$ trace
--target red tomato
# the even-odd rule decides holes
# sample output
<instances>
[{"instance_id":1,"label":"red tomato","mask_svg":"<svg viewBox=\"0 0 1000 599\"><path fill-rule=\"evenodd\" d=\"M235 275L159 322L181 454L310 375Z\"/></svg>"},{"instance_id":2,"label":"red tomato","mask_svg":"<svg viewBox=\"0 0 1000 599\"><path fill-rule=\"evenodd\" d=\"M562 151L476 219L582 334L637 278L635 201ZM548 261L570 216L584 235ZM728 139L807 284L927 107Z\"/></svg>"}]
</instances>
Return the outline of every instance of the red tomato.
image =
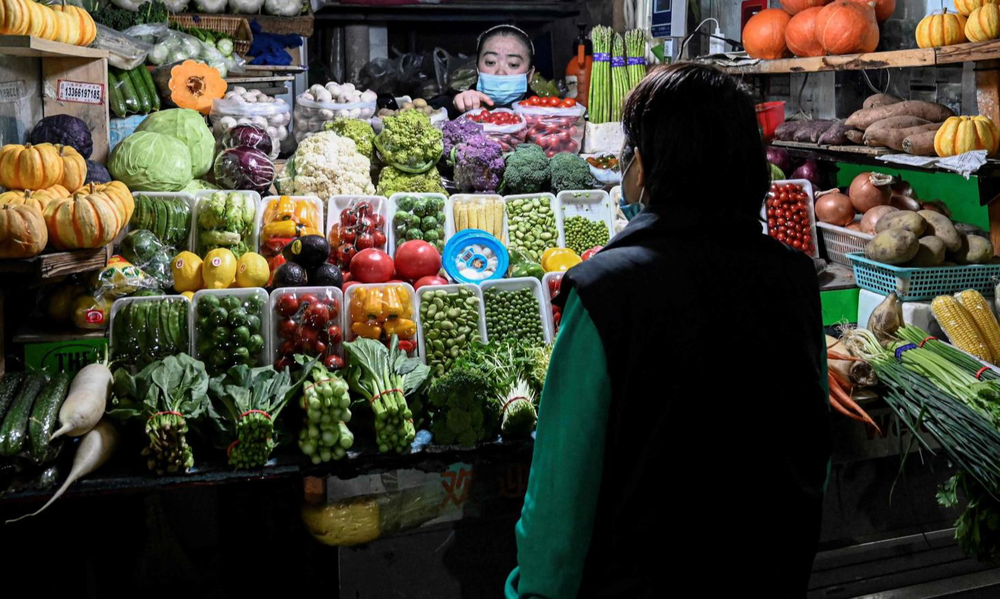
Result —
<instances>
[{"instance_id":1,"label":"red tomato","mask_svg":"<svg viewBox=\"0 0 1000 599\"><path fill-rule=\"evenodd\" d=\"M280 372L292 366L293 362L292 358L284 356L275 361L274 365L274 369Z\"/></svg>"},{"instance_id":2,"label":"red tomato","mask_svg":"<svg viewBox=\"0 0 1000 599\"><path fill-rule=\"evenodd\" d=\"M339 356L335 354L331 354L324 359L324 363L325 367L329 370L339 370L344 368L344 363L343 359Z\"/></svg>"},{"instance_id":3,"label":"red tomato","mask_svg":"<svg viewBox=\"0 0 1000 599\"><path fill-rule=\"evenodd\" d=\"M566 98L560 103L560 107L567 108L571 108L576 106L576 100L572 98Z\"/></svg>"},{"instance_id":4,"label":"red tomato","mask_svg":"<svg viewBox=\"0 0 1000 599\"><path fill-rule=\"evenodd\" d=\"M559 153L558 151L550 149L545 152L547 157L551 159L552 158L557 154Z\"/></svg>"},{"instance_id":5,"label":"red tomato","mask_svg":"<svg viewBox=\"0 0 1000 599\"><path fill-rule=\"evenodd\" d=\"M340 242L350 244L354 243L357 238L357 230L353 227L348 227L343 229L340 233Z\"/></svg>"},{"instance_id":6,"label":"red tomato","mask_svg":"<svg viewBox=\"0 0 1000 599\"><path fill-rule=\"evenodd\" d=\"M581 259L584 261L588 260L594 256L598 252L603 249L603 246L596 246L587 250L581 255Z\"/></svg>"},{"instance_id":7,"label":"red tomato","mask_svg":"<svg viewBox=\"0 0 1000 599\"><path fill-rule=\"evenodd\" d=\"M327 350L327 344L321 340L317 339L313 345L313 348L316 354L321 355L325 354Z\"/></svg>"},{"instance_id":8,"label":"red tomato","mask_svg":"<svg viewBox=\"0 0 1000 599\"><path fill-rule=\"evenodd\" d=\"M335 298L331 298L325 302L327 306L330 311L330 315L331 319L335 319L337 316L340 310L339 300Z\"/></svg>"},{"instance_id":9,"label":"red tomato","mask_svg":"<svg viewBox=\"0 0 1000 599\"><path fill-rule=\"evenodd\" d=\"M295 334L296 325L294 321L290 319L283 319L278 326L278 334L281 339L292 339Z\"/></svg>"},{"instance_id":10,"label":"red tomato","mask_svg":"<svg viewBox=\"0 0 1000 599\"><path fill-rule=\"evenodd\" d=\"M340 224L345 227L353 226L357 221L357 217L356 213L352 210L343 210L340 215Z\"/></svg>"},{"instance_id":11,"label":"red tomato","mask_svg":"<svg viewBox=\"0 0 1000 599\"><path fill-rule=\"evenodd\" d=\"M414 285L414 289L417 290L424 286L443 285L450 284L447 280L439 276L433 275L435 276L425 276L417 279Z\"/></svg>"},{"instance_id":12,"label":"red tomato","mask_svg":"<svg viewBox=\"0 0 1000 599\"><path fill-rule=\"evenodd\" d=\"M385 234L380 230L376 230L372 235L374 242L374 247L378 249L383 249L387 243L387 239Z\"/></svg>"},{"instance_id":13,"label":"red tomato","mask_svg":"<svg viewBox=\"0 0 1000 599\"><path fill-rule=\"evenodd\" d=\"M357 248L351 244L345 244L339 247L339 260L343 269L349 268L354 258L358 252Z\"/></svg>"},{"instance_id":14,"label":"red tomato","mask_svg":"<svg viewBox=\"0 0 1000 599\"><path fill-rule=\"evenodd\" d=\"M311 306L319 303L319 298L313 293L307 293L300 295L298 299L300 303L308 304Z\"/></svg>"},{"instance_id":15,"label":"red tomato","mask_svg":"<svg viewBox=\"0 0 1000 599\"><path fill-rule=\"evenodd\" d=\"M293 356L296 350L296 343L291 339L287 339L289 340L284 341L280 347L279 352L282 356L289 357Z\"/></svg>"},{"instance_id":16,"label":"red tomato","mask_svg":"<svg viewBox=\"0 0 1000 599\"><path fill-rule=\"evenodd\" d=\"M353 280L363 283L383 283L390 279L394 270L394 266L392 258L382 250L370 248L361 251L351 260L350 267Z\"/></svg>"},{"instance_id":17,"label":"red tomato","mask_svg":"<svg viewBox=\"0 0 1000 599\"><path fill-rule=\"evenodd\" d=\"M317 329L326 325L331 316L329 308L324 303L314 303L309 306L303 317L303 322L309 326Z\"/></svg>"},{"instance_id":18,"label":"red tomato","mask_svg":"<svg viewBox=\"0 0 1000 599\"><path fill-rule=\"evenodd\" d=\"M312 353L315 343L318 339L318 332L312 328L301 324L296 328L295 339L295 346L303 352Z\"/></svg>"},{"instance_id":19,"label":"red tomato","mask_svg":"<svg viewBox=\"0 0 1000 599\"><path fill-rule=\"evenodd\" d=\"M281 315L287 318L292 316L299 310L300 301L294 293L284 293L278 300L275 307L276 311Z\"/></svg>"},{"instance_id":20,"label":"red tomato","mask_svg":"<svg viewBox=\"0 0 1000 599\"><path fill-rule=\"evenodd\" d=\"M375 239L373 235L367 232L359 235L356 242L356 247L360 250L368 249L375 247Z\"/></svg>"},{"instance_id":21,"label":"red tomato","mask_svg":"<svg viewBox=\"0 0 1000 599\"><path fill-rule=\"evenodd\" d=\"M404 243L396 249L396 270L401 277L408 280L414 281L423 277L437 275L441 268L441 256L437 249L429 243L419 240L412 240Z\"/></svg>"},{"instance_id":22,"label":"red tomato","mask_svg":"<svg viewBox=\"0 0 1000 599\"><path fill-rule=\"evenodd\" d=\"M327 338L329 343L334 344L340 343L342 340L342 328L336 325L331 325L333 326L328 327L326 331Z\"/></svg>"}]
</instances>

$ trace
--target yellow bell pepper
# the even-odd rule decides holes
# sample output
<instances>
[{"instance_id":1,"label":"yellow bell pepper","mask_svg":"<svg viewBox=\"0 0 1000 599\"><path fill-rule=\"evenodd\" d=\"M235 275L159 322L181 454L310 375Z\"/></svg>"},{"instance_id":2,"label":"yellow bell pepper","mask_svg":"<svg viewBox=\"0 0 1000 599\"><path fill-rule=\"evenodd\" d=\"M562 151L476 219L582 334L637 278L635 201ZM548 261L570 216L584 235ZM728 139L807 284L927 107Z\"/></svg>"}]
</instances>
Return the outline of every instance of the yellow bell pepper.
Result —
<instances>
[{"instance_id":1,"label":"yellow bell pepper","mask_svg":"<svg viewBox=\"0 0 1000 599\"><path fill-rule=\"evenodd\" d=\"M381 337L382 329L377 322L371 321L364 322L353 322L351 328L355 335L368 339L379 340Z\"/></svg>"},{"instance_id":2,"label":"yellow bell pepper","mask_svg":"<svg viewBox=\"0 0 1000 599\"><path fill-rule=\"evenodd\" d=\"M385 303L385 318L398 318L402 316L403 310L400 298L399 287L395 285L391 285L386 287L384 291Z\"/></svg>"},{"instance_id":3,"label":"yellow bell pepper","mask_svg":"<svg viewBox=\"0 0 1000 599\"><path fill-rule=\"evenodd\" d=\"M301 225L313 228L318 228L320 219L315 206L310 200L298 200L294 214L295 220Z\"/></svg>"},{"instance_id":4,"label":"yellow bell pepper","mask_svg":"<svg viewBox=\"0 0 1000 599\"><path fill-rule=\"evenodd\" d=\"M551 270L548 265L548 262L553 258L567 253L576 255L573 251L567 248L550 248L544 251L541 261L541 265L546 272L550 272Z\"/></svg>"},{"instance_id":5,"label":"yellow bell pepper","mask_svg":"<svg viewBox=\"0 0 1000 599\"><path fill-rule=\"evenodd\" d=\"M297 234L297 226L295 222L290 220L280 220L271 222L263 227L261 234L263 239L267 240L278 237L283 238L295 237Z\"/></svg>"},{"instance_id":6,"label":"yellow bell pepper","mask_svg":"<svg viewBox=\"0 0 1000 599\"><path fill-rule=\"evenodd\" d=\"M545 272L560 272L565 271L574 266L581 263L582 259L572 251L568 251L568 253L562 253L551 256L544 267Z\"/></svg>"},{"instance_id":7,"label":"yellow bell pepper","mask_svg":"<svg viewBox=\"0 0 1000 599\"><path fill-rule=\"evenodd\" d=\"M404 318L398 318L387 320L384 325L384 330L387 335L395 335L402 339L412 339L416 334L416 323L412 320Z\"/></svg>"},{"instance_id":8,"label":"yellow bell pepper","mask_svg":"<svg viewBox=\"0 0 1000 599\"><path fill-rule=\"evenodd\" d=\"M368 288L364 305L364 314L367 319L383 322L386 318L386 302L384 296L383 290L379 288Z\"/></svg>"},{"instance_id":9,"label":"yellow bell pepper","mask_svg":"<svg viewBox=\"0 0 1000 599\"><path fill-rule=\"evenodd\" d=\"M350 308L351 322L358 322L366 320L365 311L365 302L367 298L367 288L355 287L352 291L352 296Z\"/></svg>"}]
</instances>

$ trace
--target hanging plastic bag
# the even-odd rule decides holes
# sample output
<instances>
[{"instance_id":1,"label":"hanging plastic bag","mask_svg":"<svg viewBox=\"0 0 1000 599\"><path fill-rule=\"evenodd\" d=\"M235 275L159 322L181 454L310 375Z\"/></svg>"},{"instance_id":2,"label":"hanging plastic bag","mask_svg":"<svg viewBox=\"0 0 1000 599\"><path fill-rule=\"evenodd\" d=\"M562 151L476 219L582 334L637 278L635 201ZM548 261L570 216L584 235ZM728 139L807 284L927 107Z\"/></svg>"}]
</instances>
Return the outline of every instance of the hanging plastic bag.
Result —
<instances>
[{"instance_id":1,"label":"hanging plastic bag","mask_svg":"<svg viewBox=\"0 0 1000 599\"><path fill-rule=\"evenodd\" d=\"M239 125L252 125L265 130L272 139L271 159L277 158L283 141L290 135L288 130L291 120L290 106L281 98L271 98L259 90L249 90L238 86L230 89L222 100L214 100L210 115L210 119L215 136L218 140L228 131Z\"/></svg>"},{"instance_id":2,"label":"hanging plastic bag","mask_svg":"<svg viewBox=\"0 0 1000 599\"><path fill-rule=\"evenodd\" d=\"M97 24L97 35L91 47L109 51L108 61L110 65L124 70L130 70L146 62L148 52L152 49L153 45L131 37L108 27Z\"/></svg>"},{"instance_id":3,"label":"hanging plastic bag","mask_svg":"<svg viewBox=\"0 0 1000 599\"><path fill-rule=\"evenodd\" d=\"M490 110L484 108L465 113L460 118L472 121L482 126L485 135L500 145L504 152L510 152L526 140L527 132L527 124L525 118L508 109L502 108ZM516 116L519 122L512 124L493 124L487 115L492 115L497 113L506 113Z\"/></svg>"}]
</instances>

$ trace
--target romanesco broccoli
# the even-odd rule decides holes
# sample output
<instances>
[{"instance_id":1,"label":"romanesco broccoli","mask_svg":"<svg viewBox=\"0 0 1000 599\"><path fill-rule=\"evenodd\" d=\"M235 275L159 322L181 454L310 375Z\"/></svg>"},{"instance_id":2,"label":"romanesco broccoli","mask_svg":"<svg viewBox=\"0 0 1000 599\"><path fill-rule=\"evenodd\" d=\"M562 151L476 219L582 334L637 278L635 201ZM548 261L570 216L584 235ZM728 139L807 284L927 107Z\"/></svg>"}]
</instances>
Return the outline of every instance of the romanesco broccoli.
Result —
<instances>
[{"instance_id":1,"label":"romanesco broccoli","mask_svg":"<svg viewBox=\"0 0 1000 599\"><path fill-rule=\"evenodd\" d=\"M437 163L443 153L442 133L431 124L429 117L415 110L404 110L393 116L386 116L383 120L383 129L375 139L374 142L383 161L398 168L412 169L417 171L424 170Z\"/></svg>"},{"instance_id":2,"label":"romanesco broccoli","mask_svg":"<svg viewBox=\"0 0 1000 599\"><path fill-rule=\"evenodd\" d=\"M388 197L395 193L438 193L447 194L441 183L440 175L437 169L433 168L424 173L418 174L411 174L403 172L391 166L387 166L382 170L379 180L377 193L382 196ZM415 217L418 219L417 224L412 226L419 227L419 217Z\"/></svg>"}]
</instances>

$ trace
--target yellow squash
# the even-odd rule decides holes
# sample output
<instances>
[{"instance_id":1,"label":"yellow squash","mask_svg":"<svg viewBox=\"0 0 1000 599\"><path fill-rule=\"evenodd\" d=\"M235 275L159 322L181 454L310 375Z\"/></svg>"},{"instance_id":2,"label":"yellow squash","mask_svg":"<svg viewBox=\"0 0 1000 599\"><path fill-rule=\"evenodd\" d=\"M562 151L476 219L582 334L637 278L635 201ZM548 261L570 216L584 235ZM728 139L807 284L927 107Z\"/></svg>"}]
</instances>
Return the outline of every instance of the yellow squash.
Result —
<instances>
[{"instance_id":1,"label":"yellow squash","mask_svg":"<svg viewBox=\"0 0 1000 599\"><path fill-rule=\"evenodd\" d=\"M968 17L976 9L981 7L986 4L996 4L998 0L954 0L956 10L962 15Z\"/></svg>"},{"instance_id":2,"label":"yellow squash","mask_svg":"<svg viewBox=\"0 0 1000 599\"><path fill-rule=\"evenodd\" d=\"M106 198L113 204L120 216L123 223L128 223L131 219L135 208L134 199L130 191L125 184L119 181L113 181L106 184L91 183L83 188L77 190L75 193L95 194Z\"/></svg>"},{"instance_id":3,"label":"yellow squash","mask_svg":"<svg viewBox=\"0 0 1000 599\"><path fill-rule=\"evenodd\" d=\"M953 156L975 150L987 150L989 155L995 154L1000 144L1000 131L995 123L987 117L983 116L969 117L965 115L948 118L937 132L934 139L935 152L941 157Z\"/></svg>"},{"instance_id":4,"label":"yellow squash","mask_svg":"<svg viewBox=\"0 0 1000 599\"><path fill-rule=\"evenodd\" d=\"M985 4L985 5L972 11L968 19L965 29L965 34L970 42L980 42L1000 38L1000 10L996 4Z\"/></svg>"},{"instance_id":5,"label":"yellow squash","mask_svg":"<svg viewBox=\"0 0 1000 599\"><path fill-rule=\"evenodd\" d=\"M941 13L928 15L919 22L915 34L917 43L920 48L932 48L958 44L967 42L965 32L967 20L965 16L954 13L948 13L946 9Z\"/></svg>"},{"instance_id":6,"label":"yellow squash","mask_svg":"<svg viewBox=\"0 0 1000 599\"><path fill-rule=\"evenodd\" d=\"M48 240L48 233L41 213L35 206L27 205L5 205L0 207L0 258L24 258L36 256L45 248Z\"/></svg>"},{"instance_id":7,"label":"yellow squash","mask_svg":"<svg viewBox=\"0 0 1000 599\"><path fill-rule=\"evenodd\" d=\"M112 202L98 194L76 193L73 197L50 202L46 207L44 217L51 242L56 248L66 250L71 249L98 248L108 244L116 237L124 223L119 218L119 214Z\"/></svg>"},{"instance_id":8,"label":"yellow squash","mask_svg":"<svg viewBox=\"0 0 1000 599\"><path fill-rule=\"evenodd\" d=\"M23 145L11 144L3 146L0 150L0 185L9 189L43 189L61 183L64 175L64 164L58 150L50 143L34 145L29 144Z\"/></svg>"},{"instance_id":9,"label":"yellow squash","mask_svg":"<svg viewBox=\"0 0 1000 599\"><path fill-rule=\"evenodd\" d=\"M87 172L87 167L85 159L72 146L55 144L55 146L63 163L63 177L60 184L67 189L76 189L82 187L86 180Z\"/></svg>"}]
</instances>

